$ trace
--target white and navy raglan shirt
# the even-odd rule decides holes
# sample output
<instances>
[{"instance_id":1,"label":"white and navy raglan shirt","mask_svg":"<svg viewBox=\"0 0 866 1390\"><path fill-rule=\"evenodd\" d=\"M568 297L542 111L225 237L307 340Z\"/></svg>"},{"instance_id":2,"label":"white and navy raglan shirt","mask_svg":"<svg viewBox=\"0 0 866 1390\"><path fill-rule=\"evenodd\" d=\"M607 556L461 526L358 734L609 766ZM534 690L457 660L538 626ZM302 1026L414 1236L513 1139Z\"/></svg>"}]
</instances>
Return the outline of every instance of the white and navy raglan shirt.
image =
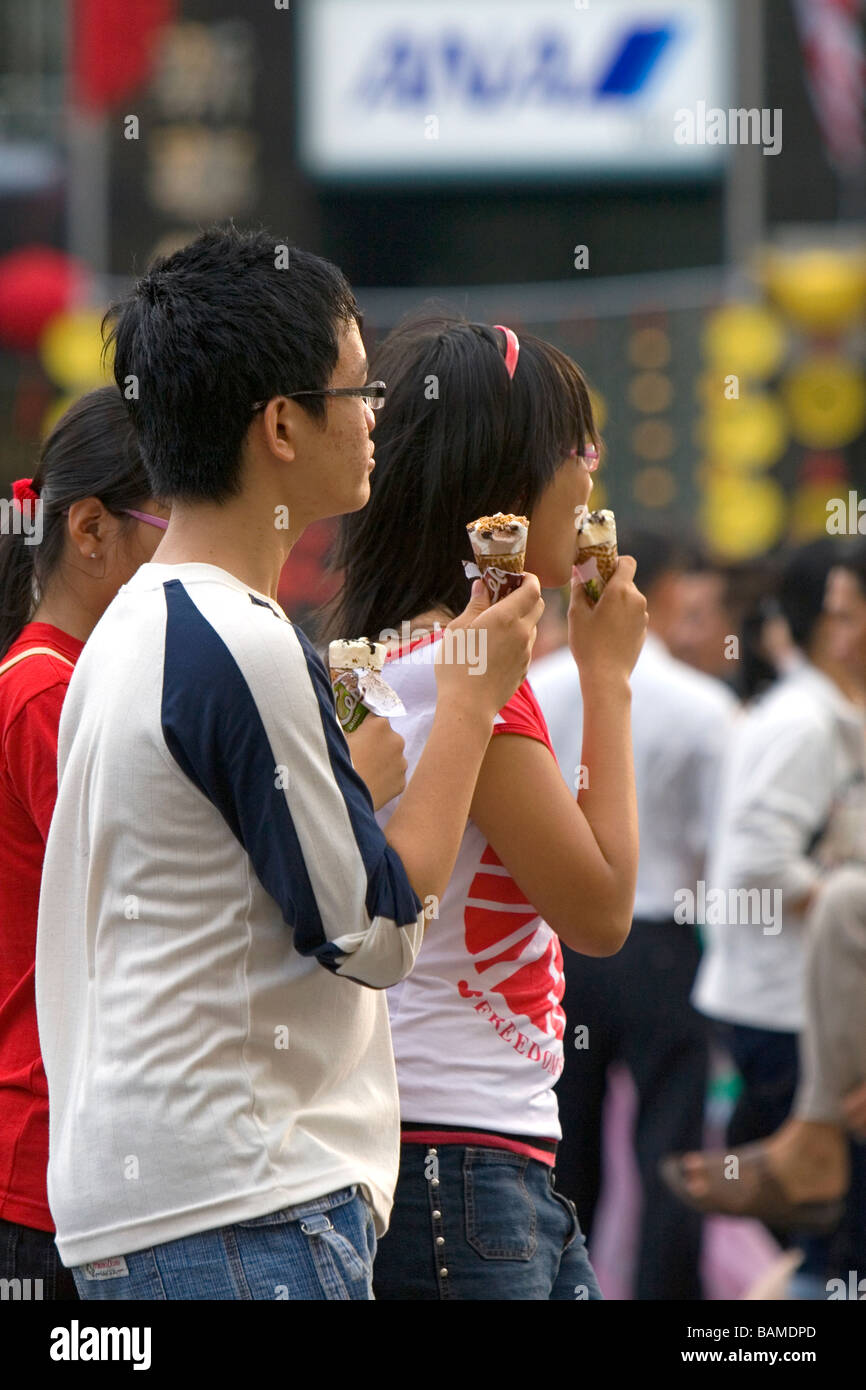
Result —
<instances>
[{"instance_id":1,"label":"white and navy raglan shirt","mask_svg":"<svg viewBox=\"0 0 866 1390\"><path fill-rule=\"evenodd\" d=\"M321 659L275 603L212 564L148 564L121 589L88 640L71 680L59 727L57 803L47 843L37 932L36 1007L50 1100L49 1202L66 1266L109 1258L296 1205L358 1183L373 1206L378 1233L385 1231L399 1165L399 1111L384 989L407 975L420 948L425 916L400 861L375 821L370 794L352 766Z\"/></svg>"}]
</instances>

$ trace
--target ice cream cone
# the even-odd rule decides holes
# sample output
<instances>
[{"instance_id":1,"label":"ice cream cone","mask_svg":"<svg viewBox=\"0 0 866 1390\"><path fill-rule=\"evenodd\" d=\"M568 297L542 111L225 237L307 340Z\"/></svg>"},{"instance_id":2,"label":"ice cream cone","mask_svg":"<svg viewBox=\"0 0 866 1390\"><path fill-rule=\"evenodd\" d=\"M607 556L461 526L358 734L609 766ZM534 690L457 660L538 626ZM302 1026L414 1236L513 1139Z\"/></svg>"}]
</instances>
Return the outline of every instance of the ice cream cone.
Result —
<instances>
[{"instance_id":1,"label":"ice cream cone","mask_svg":"<svg viewBox=\"0 0 866 1390\"><path fill-rule=\"evenodd\" d=\"M362 692L359 686L359 675L361 671L380 671L384 663L385 645L362 639L335 640L329 644L329 670L337 708L338 719L345 732L350 732L357 728L366 716L368 708L362 701Z\"/></svg>"},{"instance_id":2,"label":"ice cream cone","mask_svg":"<svg viewBox=\"0 0 866 1390\"><path fill-rule=\"evenodd\" d=\"M479 555L475 557L482 576L489 567L494 567L509 573L522 574L525 567L525 552L520 552L516 554L492 555Z\"/></svg>"},{"instance_id":3,"label":"ice cream cone","mask_svg":"<svg viewBox=\"0 0 866 1390\"><path fill-rule=\"evenodd\" d=\"M529 523L527 517L499 513L480 518L468 525L467 529L478 569L494 602L520 585L519 577L524 573L526 542Z\"/></svg>"},{"instance_id":4,"label":"ice cream cone","mask_svg":"<svg viewBox=\"0 0 866 1390\"><path fill-rule=\"evenodd\" d=\"M337 640L329 644L329 672L339 721L345 732L353 732L370 711L388 718L406 711L396 692L381 677L386 655L386 645L363 638L352 640Z\"/></svg>"},{"instance_id":5,"label":"ice cream cone","mask_svg":"<svg viewBox=\"0 0 866 1390\"><path fill-rule=\"evenodd\" d=\"M597 602L617 567L618 557L615 519L612 511L606 510L585 513L578 536L575 563L586 593L592 604Z\"/></svg>"}]
</instances>

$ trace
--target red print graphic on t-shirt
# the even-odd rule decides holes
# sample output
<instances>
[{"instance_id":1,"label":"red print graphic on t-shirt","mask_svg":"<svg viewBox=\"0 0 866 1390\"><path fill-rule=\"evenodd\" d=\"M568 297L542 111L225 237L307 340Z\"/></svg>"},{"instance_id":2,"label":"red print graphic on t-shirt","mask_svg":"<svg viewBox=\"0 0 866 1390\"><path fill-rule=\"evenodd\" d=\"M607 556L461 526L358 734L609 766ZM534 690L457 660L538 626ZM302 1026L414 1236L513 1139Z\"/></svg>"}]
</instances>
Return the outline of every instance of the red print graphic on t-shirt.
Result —
<instances>
[{"instance_id":1,"label":"red print graphic on t-shirt","mask_svg":"<svg viewBox=\"0 0 866 1390\"><path fill-rule=\"evenodd\" d=\"M561 1005L564 989L563 961L558 939L544 923L539 923L536 911L528 902L495 853L488 844L471 885L464 913L465 943L486 991L502 995L511 1013L525 1017L543 1033L562 1039L566 1020Z\"/></svg>"}]
</instances>

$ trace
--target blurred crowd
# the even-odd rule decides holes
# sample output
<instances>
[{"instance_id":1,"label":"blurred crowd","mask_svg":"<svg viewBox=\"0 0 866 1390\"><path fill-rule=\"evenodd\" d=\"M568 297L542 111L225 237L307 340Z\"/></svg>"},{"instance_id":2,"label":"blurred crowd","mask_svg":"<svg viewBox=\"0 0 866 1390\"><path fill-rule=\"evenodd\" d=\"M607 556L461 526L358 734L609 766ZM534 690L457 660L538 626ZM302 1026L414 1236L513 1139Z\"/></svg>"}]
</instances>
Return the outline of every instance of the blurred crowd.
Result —
<instances>
[{"instance_id":1,"label":"blurred crowd","mask_svg":"<svg viewBox=\"0 0 866 1390\"><path fill-rule=\"evenodd\" d=\"M565 949L569 1037L559 1094L564 1137L557 1170L590 1242L603 1179L603 1108L614 1062L629 1069L637 1094L632 1141L642 1187L633 1294L642 1299L700 1298L702 1218L713 1213L759 1218L782 1248L796 1249L788 1296L818 1299L866 1259L866 1045L862 1021L866 976L866 541L828 538L739 565L718 565L674 529L642 527L620 536L620 550L637 558L637 581L647 598L651 626L633 674L633 737L641 839L634 926L622 951L611 959L589 960ZM531 676L566 781L578 776L581 750L580 685L565 640L565 605L553 597L541 626ZM703 1151L708 1083L719 1071L731 1073L724 1152Z\"/></svg>"}]
</instances>

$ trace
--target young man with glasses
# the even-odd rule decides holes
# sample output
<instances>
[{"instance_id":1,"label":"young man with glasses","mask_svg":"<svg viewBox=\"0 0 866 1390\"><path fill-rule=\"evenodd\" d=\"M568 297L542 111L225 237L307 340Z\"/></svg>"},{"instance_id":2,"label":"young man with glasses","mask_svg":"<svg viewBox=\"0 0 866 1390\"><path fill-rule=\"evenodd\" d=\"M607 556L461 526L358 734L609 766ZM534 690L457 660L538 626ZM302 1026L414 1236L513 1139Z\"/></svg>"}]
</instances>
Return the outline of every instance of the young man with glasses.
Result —
<instances>
[{"instance_id":1,"label":"young man with glasses","mask_svg":"<svg viewBox=\"0 0 866 1390\"><path fill-rule=\"evenodd\" d=\"M384 991L410 971L426 925L423 902L441 895L452 871L494 717L524 676L542 603L535 577L489 611L480 591L454 625L484 628L486 672L445 660L439 667L439 704L431 739L384 836L335 716L327 674L318 656L275 601L280 571L294 543L310 522L364 507L373 463L370 435L384 386L368 382L355 298L336 266L296 249L286 270L272 238L231 230L206 234L152 268L114 317L115 376L126 390L154 491L171 506L171 521L153 559L125 586L93 633L70 683L59 736L59 795L47 847L37 946L37 1007L52 1109L48 1189L60 1253L84 1299L367 1299L376 1240L387 1224L399 1159L398 1105Z\"/></svg>"}]
</instances>

